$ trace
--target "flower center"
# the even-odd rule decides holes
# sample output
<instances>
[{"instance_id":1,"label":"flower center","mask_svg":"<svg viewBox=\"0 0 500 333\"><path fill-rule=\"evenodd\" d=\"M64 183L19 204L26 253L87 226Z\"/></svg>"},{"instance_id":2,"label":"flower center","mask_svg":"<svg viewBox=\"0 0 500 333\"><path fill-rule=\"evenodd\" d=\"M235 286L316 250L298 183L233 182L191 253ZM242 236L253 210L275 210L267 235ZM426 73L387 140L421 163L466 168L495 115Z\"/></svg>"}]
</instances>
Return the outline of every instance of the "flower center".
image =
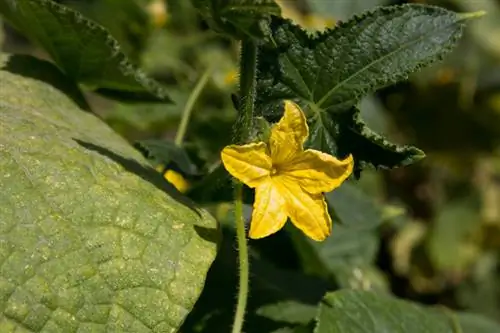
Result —
<instances>
[{"instance_id":1,"label":"flower center","mask_svg":"<svg viewBox=\"0 0 500 333\"><path fill-rule=\"evenodd\" d=\"M277 175L278 174L278 170L277 166L273 165L271 169L270 175L273 176Z\"/></svg>"}]
</instances>

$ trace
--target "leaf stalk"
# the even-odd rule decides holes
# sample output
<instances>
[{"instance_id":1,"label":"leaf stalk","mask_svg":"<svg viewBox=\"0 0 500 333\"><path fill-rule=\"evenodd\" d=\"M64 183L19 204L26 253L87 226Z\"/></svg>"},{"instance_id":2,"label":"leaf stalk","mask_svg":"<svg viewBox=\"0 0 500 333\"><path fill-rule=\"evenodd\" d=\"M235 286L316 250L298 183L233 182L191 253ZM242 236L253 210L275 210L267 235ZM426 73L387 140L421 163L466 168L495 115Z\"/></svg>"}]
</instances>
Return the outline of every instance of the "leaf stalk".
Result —
<instances>
[{"instance_id":1,"label":"leaf stalk","mask_svg":"<svg viewBox=\"0 0 500 333\"><path fill-rule=\"evenodd\" d=\"M185 137L190 118L196 102L200 96L209 79L213 69L213 66L209 66L205 71L201 78L198 81L195 87L191 93L187 101L183 111L180 125L176 134L175 141L175 146L182 146L183 141Z\"/></svg>"}]
</instances>

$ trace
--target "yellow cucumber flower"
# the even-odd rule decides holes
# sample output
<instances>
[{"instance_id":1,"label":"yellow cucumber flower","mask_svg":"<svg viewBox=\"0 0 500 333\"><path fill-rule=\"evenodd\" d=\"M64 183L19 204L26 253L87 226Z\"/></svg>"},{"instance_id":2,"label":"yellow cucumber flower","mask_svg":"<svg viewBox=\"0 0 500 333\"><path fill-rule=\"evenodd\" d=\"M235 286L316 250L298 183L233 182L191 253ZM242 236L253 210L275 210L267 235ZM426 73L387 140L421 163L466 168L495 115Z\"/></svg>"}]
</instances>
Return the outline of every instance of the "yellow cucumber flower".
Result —
<instances>
[{"instance_id":1,"label":"yellow cucumber flower","mask_svg":"<svg viewBox=\"0 0 500 333\"><path fill-rule=\"evenodd\" d=\"M272 126L268 144L261 142L242 145L231 145L224 148L221 153L221 159L228 172L248 186L255 189L255 198L249 236L254 239L266 237L280 230L285 225L288 216L292 223L300 229L309 237L317 241L321 241L331 234L332 223L324 196L324 192L329 192L340 186L342 182L348 178L352 172L354 163L351 155L344 160L340 160L328 154L312 149L304 150L303 145L309 134L309 130L305 116L299 106L290 101L285 101L285 107L284 114L280 121Z\"/></svg>"},{"instance_id":2,"label":"yellow cucumber flower","mask_svg":"<svg viewBox=\"0 0 500 333\"><path fill-rule=\"evenodd\" d=\"M190 185L188 181L179 173L171 169L169 169L165 170L165 166L163 165L158 165L156 168L157 171L163 174L164 179L167 181L176 188L179 192L184 193L190 188Z\"/></svg>"}]
</instances>

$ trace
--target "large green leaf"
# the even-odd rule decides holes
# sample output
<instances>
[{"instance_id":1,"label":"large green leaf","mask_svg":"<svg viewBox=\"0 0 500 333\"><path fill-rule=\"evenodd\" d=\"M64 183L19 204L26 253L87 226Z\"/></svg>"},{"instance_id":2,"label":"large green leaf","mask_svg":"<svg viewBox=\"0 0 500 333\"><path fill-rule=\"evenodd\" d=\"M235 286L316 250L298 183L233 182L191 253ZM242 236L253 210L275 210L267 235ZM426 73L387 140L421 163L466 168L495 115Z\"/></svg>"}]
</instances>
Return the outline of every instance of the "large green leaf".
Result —
<instances>
[{"instance_id":1,"label":"large green leaf","mask_svg":"<svg viewBox=\"0 0 500 333\"><path fill-rule=\"evenodd\" d=\"M379 167L394 167L408 164L422 158L422 152L412 147L397 147L368 129L359 117L359 111L353 108L365 94L404 79L410 74L422 67L440 59L454 47L462 33L465 19L471 16L458 14L436 7L413 4L379 8L365 13L320 34L310 35L290 21L279 18L272 18L270 42L261 47L258 77L258 107L269 120L275 121L281 116L283 99L294 99L306 109L311 127L310 146L341 157L352 153L357 164L357 172L366 163Z\"/></svg>"},{"instance_id":2,"label":"large green leaf","mask_svg":"<svg viewBox=\"0 0 500 333\"><path fill-rule=\"evenodd\" d=\"M103 27L79 14L78 12L49 0L18 0L14 2L7 0L0 0L0 14L12 25L34 42L44 48L63 72L74 80L110 97L125 100L132 100L136 99L166 101L170 100L163 88L155 81L149 78L132 64L121 50L119 44Z\"/></svg>"},{"instance_id":3,"label":"large green leaf","mask_svg":"<svg viewBox=\"0 0 500 333\"><path fill-rule=\"evenodd\" d=\"M281 11L279 6L273 0L190 0L213 29L219 32L225 33L237 38L260 37L264 37L267 30L265 25L269 20L271 15L280 15Z\"/></svg>"},{"instance_id":4,"label":"large green leaf","mask_svg":"<svg viewBox=\"0 0 500 333\"><path fill-rule=\"evenodd\" d=\"M327 294L320 305L315 333L364 333L371 332L410 333L456 333L451 319L444 314L412 303L387 296L383 296L369 292L344 290Z\"/></svg>"},{"instance_id":5,"label":"large green leaf","mask_svg":"<svg viewBox=\"0 0 500 333\"><path fill-rule=\"evenodd\" d=\"M3 54L0 58L0 129L0 203L0 287L0 329L1 333L20 332L175 332L189 312L202 290L207 272L214 258L219 234L214 219L175 192L137 151L94 116L79 109L74 102L56 88L31 75L31 70L40 75L39 59L32 64L26 61L21 73L10 70L8 64L13 59ZM59 70L47 63L45 69L48 77Z\"/></svg>"},{"instance_id":6,"label":"large green leaf","mask_svg":"<svg viewBox=\"0 0 500 333\"><path fill-rule=\"evenodd\" d=\"M491 333L500 332L500 325L499 323L480 315L468 313L460 313L458 316L461 327L463 333Z\"/></svg>"}]
</instances>

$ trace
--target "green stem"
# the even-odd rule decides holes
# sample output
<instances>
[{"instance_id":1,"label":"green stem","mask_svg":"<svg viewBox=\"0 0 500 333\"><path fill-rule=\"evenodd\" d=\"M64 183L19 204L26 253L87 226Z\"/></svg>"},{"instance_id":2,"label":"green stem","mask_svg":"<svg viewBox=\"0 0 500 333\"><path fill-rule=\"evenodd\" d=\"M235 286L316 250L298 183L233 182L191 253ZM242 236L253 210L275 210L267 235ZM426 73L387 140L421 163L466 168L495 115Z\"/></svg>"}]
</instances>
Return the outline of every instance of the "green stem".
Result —
<instances>
[{"instance_id":1,"label":"green stem","mask_svg":"<svg viewBox=\"0 0 500 333\"><path fill-rule=\"evenodd\" d=\"M209 66L204 73L197 83L195 87L191 93L187 101L182 113L182 117L175 139L175 143L177 146L181 146L183 142L194 106L204 88L207 83L211 73L213 69L213 66Z\"/></svg>"},{"instance_id":2,"label":"green stem","mask_svg":"<svg viewBox=\"0 0 500 333\"><path fill-rule=\"evenodd\" d=\"M250 138L254 114L254 107L256 95L256 83L257 61L257 47L252 40L242 40L240 59L240 89L239 94L240 98L239 115L236 137L237 143L246 143Z\"/></svg>"},{"instance_id":3,"label":"green stem","mask_svg":"<svg viewBox=\"0 0 500 333\"><path fill-rule=\"evenodd\" d=\"M237 143L247 143L251 138L251 133L253 126L254 108L256 89L257 55L258 50L256 44L251 40L243 40L241 45L240 66L240 100L238 121L236 125L236 139ZM232 331L232 333L241 333L243 326L246 309L249 290L249 259L242 200L243 186L242 182L235 182L235 216L236 230L239 253L239 281L238 298Z\"/></svg>"},{"instance_id":4,"label":"green stem","mask_svg":"<svg viewBox=\"0 0 500 333\"><path fill-rule=\"evenodd\" d=\"M239 285L237 306L232 331L232 333L238 333L242 332L243 325L247 302L249 287L249 271L248 248L246 236L245 223L243 213L243 206L242 199L243 185L240 181L235 184L235 209L236 229L239 252Z\"/></svg>"}]
</instances>

